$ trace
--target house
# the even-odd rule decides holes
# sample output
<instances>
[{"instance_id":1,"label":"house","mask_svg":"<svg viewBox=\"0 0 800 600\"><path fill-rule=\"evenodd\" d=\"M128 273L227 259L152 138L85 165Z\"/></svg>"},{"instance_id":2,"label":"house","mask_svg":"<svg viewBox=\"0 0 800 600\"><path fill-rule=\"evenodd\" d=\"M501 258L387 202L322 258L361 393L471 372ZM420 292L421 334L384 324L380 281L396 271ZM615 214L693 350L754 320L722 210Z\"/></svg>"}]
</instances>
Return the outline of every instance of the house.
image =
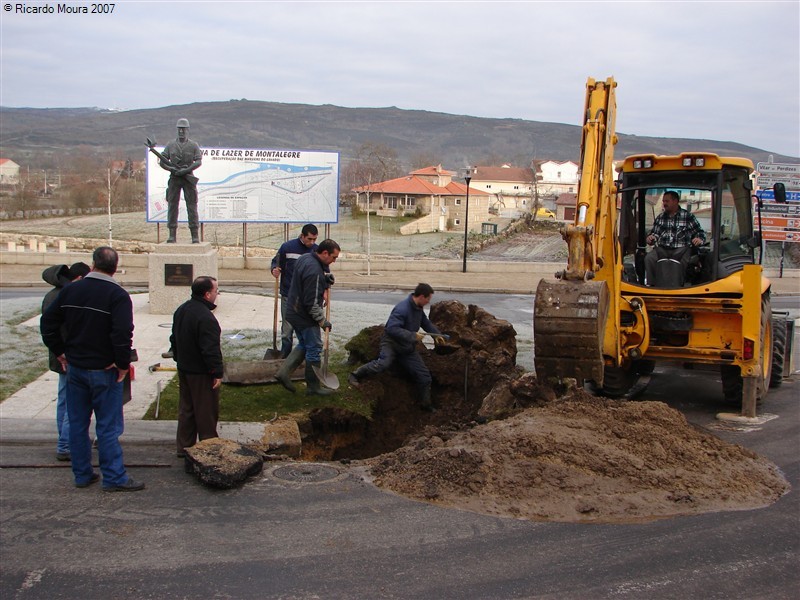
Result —
<instances>
[{"instance_id":1,"label":"house","mask_svg":"<svg viewBox=\"0 0 800 600\"><path fill-rule=\"evenodd\" d=\"M444 170L440 164L413 171L404 177L358 187L352 190L356 195L357 206L362 210L375 211L378 216L396 216L419 215L418 219L401 227L401 233L406 234L464 229L467 212L466 205L467 188L465 184L452 181L455 172ZM469 192L469 230L479 232L483 222L490 220L489 206L493 195L471 188Z\"/></svg>"},{"instance_id":2,"label":"house","mask_svg":"<svg viewBox=\"0 0 800 600\"><path fill-rule=\"evenodd\" d=\"M576 212L577 194L575 193L561 193L556 200L556 219L564 221L574 221Z\"/></svg>"},{"instance_id":3,"label":"house","mask_svg":"<svg viewBox=\"0 0 800 600\"><path fill-rule=\"evenodd\" d=\"M535 161L537 173L540 176L538 182L538 190L539 194L546 197L557 198L560 194L567 193L576 193L578 181L578 165L571 161L557 161L548 160L544 161Z\"/></svg>"},{"instance_id":4,"label":"house","mask_svg":"<svg viewBox=\"0 0 800 600\"><path fill-rule=\"evenodd\" d=\"M499 167L495 166L475 166L469 168L471 176L470 188L494 195L491 208L500 216L514 218L519 217L522 213L530 211L532 200L534 196L534 172L532 168L520 168L505 164Z\"/></svg>"},{"instance_id":5,"label":"house","mask_svg":"<svg viewBox=\"0 0 800 600\"><path fill-rule=\"evenodd\" d=\"M0 184L5 184L14 185L19 183L19 174L20 166L12 160L5 158L0 158Z\"/></svg>"}]
</instances>

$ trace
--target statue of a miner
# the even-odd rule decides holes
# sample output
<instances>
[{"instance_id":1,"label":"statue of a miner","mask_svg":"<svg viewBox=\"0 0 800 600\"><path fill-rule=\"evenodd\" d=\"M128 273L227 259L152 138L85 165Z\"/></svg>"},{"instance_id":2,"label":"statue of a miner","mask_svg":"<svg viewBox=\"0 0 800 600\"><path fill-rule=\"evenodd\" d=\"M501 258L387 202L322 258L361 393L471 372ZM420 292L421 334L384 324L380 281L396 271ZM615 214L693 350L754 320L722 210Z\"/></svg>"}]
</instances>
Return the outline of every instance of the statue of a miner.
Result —
<instances>
[{"instance_id":1,"label":"statue of a miner","mask_svg":"<svg viewBox=\"0 0 800 600\"><path fill-rule=\"evenodd\" d=\"M198 199L196 186L198 179L191 173L202 164L202 155L199 145L188 138L189 121L184 117L177 120L177 139L168 143L161 155L160 166L170 172L166 194L166 200L168 204L168 224L169 235L166 243L175 243L181 189L187 207L188 221L192 243L199 243L199 224L197 208Z\"/></svg>"}]
</instances>

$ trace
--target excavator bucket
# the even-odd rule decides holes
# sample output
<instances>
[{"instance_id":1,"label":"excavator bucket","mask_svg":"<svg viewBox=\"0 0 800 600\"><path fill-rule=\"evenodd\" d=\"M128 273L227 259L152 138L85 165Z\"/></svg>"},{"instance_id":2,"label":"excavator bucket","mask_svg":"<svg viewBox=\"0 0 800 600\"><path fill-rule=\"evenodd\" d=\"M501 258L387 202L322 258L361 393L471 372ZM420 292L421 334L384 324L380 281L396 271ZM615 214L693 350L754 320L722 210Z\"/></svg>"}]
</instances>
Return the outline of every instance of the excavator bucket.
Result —
<instances>
[{"instance_id":1,"label":"excavator bucket","mask_svg":"<svg viewBox=\"0 0 800 600\"><path fill-rule=\"evenodd\" d=\"M604 281L548 281L542 280L537 287L534 306L534 361L538 379L557 378L574 378L581 382L592 379L599 387L603 382L604 365L603 354L603 342L608 303L608 288Z\"/></svg>"}]
</instances>

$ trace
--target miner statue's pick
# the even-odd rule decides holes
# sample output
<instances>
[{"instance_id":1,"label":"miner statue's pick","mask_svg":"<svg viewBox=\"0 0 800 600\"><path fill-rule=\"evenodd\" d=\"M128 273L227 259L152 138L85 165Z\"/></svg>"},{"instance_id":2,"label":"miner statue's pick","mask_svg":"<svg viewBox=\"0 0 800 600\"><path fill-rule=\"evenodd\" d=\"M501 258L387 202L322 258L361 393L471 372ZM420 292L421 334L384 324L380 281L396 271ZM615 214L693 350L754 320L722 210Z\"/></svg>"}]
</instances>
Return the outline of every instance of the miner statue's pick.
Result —
<instances>
[{"instance_id":1,"label":"miner statue's pick","mask_svg":"<svg viewBox=\"0 0 800 600\"><path fill-rule=\"evenodd\" d=\"M175 243L181 190L187 208L188 220L192 243L199 243L199 224L197 208L198 198L196 185L199 178L192 175L193 171L201 166L202 156L199 145L188 138L189 121L184 117L177 120L177 139L168 143L163 151L159 156L159 163L161 167L170 172L166 194L166 199L168 206L168 224L169 235L166 243Z\"/></svg>"}]
</instances>

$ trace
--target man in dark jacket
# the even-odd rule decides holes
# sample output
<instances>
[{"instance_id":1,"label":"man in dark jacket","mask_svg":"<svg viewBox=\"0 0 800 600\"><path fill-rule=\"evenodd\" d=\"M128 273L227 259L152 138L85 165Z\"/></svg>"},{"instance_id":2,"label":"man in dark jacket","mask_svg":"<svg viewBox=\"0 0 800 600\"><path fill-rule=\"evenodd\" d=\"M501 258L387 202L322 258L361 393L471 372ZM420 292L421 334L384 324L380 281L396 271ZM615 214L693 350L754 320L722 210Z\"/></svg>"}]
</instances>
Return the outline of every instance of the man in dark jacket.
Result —
<instances>
[{"instance_id":1,"label":"man in dark jacket","mask_svg":"<svg viewBox=\"0 0 800 600\"><path fill-rule=\"evenodd\" d=\"M56 407L56 418L58 437L56 459L60 461L70 461L69 442L69 420L66 407L66 394L67 378L66 373L53 351L48 351L49 357L49 369L58 374L57 402ZM91 268L83 262L78 262L69 267L65 265L55 265L44 270L42 274L43 280L54 287L44 297L41 310L43 314L65 286L71 282L79 280L90 272ZM62 326L62 335L66 336L66 328Z\"/></svg>"},{"instance_id":2,"label":"man in dark jacket","mask_svg":"<svg viewBox=\"0 0 800 600\"><path fill-rule=\"evenodd\" d=\"M101 247L94 250L92 271L81 280L65 287L43 315L41 321L41 331L44 342L67 371L67 408L70 425L69 439L72 468L76 487L84 488L98 481L101 477L92 470L89 424L94 413L100 466L104 491L137 491L144 488L144 484L129 477L125 469L119 437L123 432L123 382L130 368L133 327L133 310L130 296L113 278L118 262L118 255L112 247ZM66 325L66 336L62 337L61 326Z\"/></svg>"},{"instance_id":3,"label":"man in dark jacket","mask_svg":"<svg viewBox=\"0 0 800 600\"><path fill-rule=\"evenodd\" d=\"M424 333L419 332L420 327L426 332L433 334L441 333L428 318L422 309L430 303L434 291L429 284L420 283L410 295L394 307L387 321L381 340L378 358L362 366L350 375L348 383L358 387L362 378L379 374L388 369L396 360L416 383L421 408L430 411L434 409L431 400L431 387L432 379L429 371L416 349L417 343L424 339Z\"/></svg>"},{"instance_id":4,"label":"man in dark jacket","mask_svg":"<svg viewBox=\"0 0 800 600\"><path fill-rule=\"evenodd\" d=\"M196 441L218 437L216 429L219 415L220 392L223 374L223 362L220 343L221 330L218 322L212 311L216 308L215 301L219 293L217 280L209 276L202 276L195 279L191 287L191 298L175 310L170 341L177 367L180 387L178 423L176 440L178 457L185 457L185 448L194 446Z\"/></svg>"},{"instance_id":5,"label":"man in dark jacket","mask_svg":"<svg viewBox=\"0 0 800 600\"><path fill-rule=\"evenodd\" d=\"M287 357L292 350L293 340L293 329L286 316L289 292L291 285L295 264L300 257L317 249L318 228L312 224L306 224L302 229L299 237L282 244L271 263L271 273L276 279L280 278L281 314L281 353L283 358Z\"/></svg>"},{"instance_id":6,"label":"man in dark jacket","mask_svg":"<svg viewBox=\"0 0 800 600\"><path fill-rule=\"evenodd\" d=\"M295 388L291 381L291 373L306 359L305 380L307 384L306 395L327 395L333 392L322 387L312 367L320 367L322 346L321 329L331 329L331 323L327 320L324 308L326 301L326 292L333 282L333 277L327 270L338 258L341 248L334 240L328 239L322 242L315 251L300 257L296 263L288 299L287 317L298 337L298 344L285 360L275 378L289 391L294 392Z\"/></svg>"}]
</instances>

